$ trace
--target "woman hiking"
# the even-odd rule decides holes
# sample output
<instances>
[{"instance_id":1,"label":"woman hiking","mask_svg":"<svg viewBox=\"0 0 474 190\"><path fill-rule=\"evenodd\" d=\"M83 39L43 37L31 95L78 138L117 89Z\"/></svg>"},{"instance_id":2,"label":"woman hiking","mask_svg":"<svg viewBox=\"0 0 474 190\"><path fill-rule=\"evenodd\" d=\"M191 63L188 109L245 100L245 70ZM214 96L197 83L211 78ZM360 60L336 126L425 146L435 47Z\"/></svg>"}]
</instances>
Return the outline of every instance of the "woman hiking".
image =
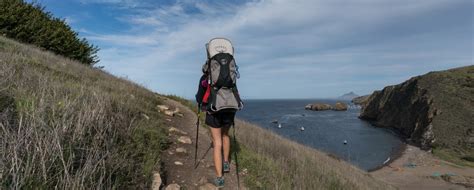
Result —
<instances>
[{"instance_id":1,"label":"woman hiking","mask_svg":"<svg viewBox=\"0 0 474 190\"><path fill-rule=\"evenodd\" d=\"M237 90L236 81L239 77L238 68L234 59L234 50L230 41L224 38L213 38L206 46L208 58L202 69L203 74L199 82L199 86L196 98L200 109L206 112L206 117L205 122L211 129L213 148L214 148L213 155L216 177L214 184L220 188L224 186L224 178L223 174L230 171L230 140L229 133L230 127L234 125L234 120L236 111L240 110L243 105Z\"/></svg>"}]
</instances>

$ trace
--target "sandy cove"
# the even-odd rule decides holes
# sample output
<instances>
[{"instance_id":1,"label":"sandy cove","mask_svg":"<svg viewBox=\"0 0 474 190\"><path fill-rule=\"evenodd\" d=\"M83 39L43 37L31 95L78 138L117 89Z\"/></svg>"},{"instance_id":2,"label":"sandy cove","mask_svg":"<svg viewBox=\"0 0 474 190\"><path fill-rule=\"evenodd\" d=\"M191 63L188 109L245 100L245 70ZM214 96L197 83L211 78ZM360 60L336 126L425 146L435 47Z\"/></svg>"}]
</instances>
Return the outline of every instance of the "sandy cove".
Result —
<instances>
[{"instance_id":1,"label":"sandy cove","mask_svg":"<svg viewBox=\"0 0 474 190\"><path fill-rule=\"evenodd\" d=\"M410 145L406 145L406 147L401 155L390 163L383 167L370 173L373 177L395 186L401 189L415 190L430 189L430 190L437 189L474 189L474 168L460 166L440 159L433 156L431 153L424 151L417 147Z\"/></svg>"}]
</instances>

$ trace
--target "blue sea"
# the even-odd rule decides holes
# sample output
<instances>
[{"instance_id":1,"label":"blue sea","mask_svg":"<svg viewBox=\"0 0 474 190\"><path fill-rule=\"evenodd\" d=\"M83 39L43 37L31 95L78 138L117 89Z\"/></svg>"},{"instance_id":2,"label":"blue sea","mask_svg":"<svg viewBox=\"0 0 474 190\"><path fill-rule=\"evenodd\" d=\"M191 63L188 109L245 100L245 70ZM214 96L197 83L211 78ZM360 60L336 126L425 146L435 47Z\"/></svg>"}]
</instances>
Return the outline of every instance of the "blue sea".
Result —
<instances>
[{"instance_id":1,"label":"blue sea","mask_svg":"<svg viewBox=\"0 0 474 190\"><path fill-rule=\"evenodd\" d=\"M282 136L294 141L328 153L331 153L365 170L370 170L381 166L383 162L401 147L404 143L394 133L386 129L373 127L370 123L359 119L360 107L351 104L347 102L351 107L346 111L312 111L304 109L305 105L316 102L327 103L333 105L337 100L324 99L312 100L246 100L244 109L237 113L238 118L272 131ZM271 123L276 120L280 123L278 124ZM281 123L281 129L277 126ZM347 144L342 143L347 140ZM304 131L300 130L303 126Z\"/></svg>"}]
</instances>

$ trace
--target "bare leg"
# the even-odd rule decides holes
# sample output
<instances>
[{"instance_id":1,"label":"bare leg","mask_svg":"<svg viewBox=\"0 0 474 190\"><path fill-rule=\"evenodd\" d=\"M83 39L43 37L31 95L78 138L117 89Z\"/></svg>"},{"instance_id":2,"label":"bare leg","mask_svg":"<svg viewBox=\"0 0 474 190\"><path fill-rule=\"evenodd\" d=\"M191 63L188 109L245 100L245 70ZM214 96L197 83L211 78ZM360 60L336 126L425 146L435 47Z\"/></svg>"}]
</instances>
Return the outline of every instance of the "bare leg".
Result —
<instances>
[{"instance_id":1,"label":"bare leg","mask_svg":"<svg viewBox=\"0 0 474 190\"><path fill-rule=\"evenodd\" d=\"M225 162L229 162L230 148L230 139L229 134L230 126L226 127L223 127L222 130L222 138L223 144L224 160Z\"/></svg>"},{"instance_id":2,"label":"bare leg","mask_svg":"<svg viewBox=\"0 0 474 190\"><path fill-rule=\"evenodd\" d=\"M214 128L210 127L212 136L213 137L214 153L213 155L214 159L214 163L217 177L222 177L222 133L221 135L222 131L221 128Z\"/></svg>"}]
</instances>

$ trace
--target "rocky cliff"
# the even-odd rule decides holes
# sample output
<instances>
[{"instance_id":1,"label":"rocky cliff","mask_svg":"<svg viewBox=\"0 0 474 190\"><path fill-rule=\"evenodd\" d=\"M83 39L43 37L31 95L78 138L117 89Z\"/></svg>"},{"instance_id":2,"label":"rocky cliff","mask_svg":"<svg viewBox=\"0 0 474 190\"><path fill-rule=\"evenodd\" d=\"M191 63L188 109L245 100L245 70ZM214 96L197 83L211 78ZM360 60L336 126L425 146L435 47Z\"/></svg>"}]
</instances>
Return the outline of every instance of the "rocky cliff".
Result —
<instances>
[{"instance_id":1,"label":"rocky cliff","mask_svg":"<svg viewBox=\"0 0 474 190\"><path fill-rule=\"evenodd\" d=\"M359 96L352 99L351 102L357 105L359 105L363 107L367 104L368 98L369 100L370 95L365 95L363 96Z\"/></svg>"},{"instance_id":2,"label":"rocky cliff","mask_svg":"<svg viewBox=\"0 0 474 190\"><path fill-rule=\"evenodd\" d=\"M411 142L426 150L435 147L447 148L467 153L472 153L474 141L474 66L468 66L445 71L433 72L412 78L400 84L386 87L380 91L375 91L368 99L366 106L362 108L360 118L373 121L376 126L392 128L398 131Z\"/></svg>"}]
</instances>

